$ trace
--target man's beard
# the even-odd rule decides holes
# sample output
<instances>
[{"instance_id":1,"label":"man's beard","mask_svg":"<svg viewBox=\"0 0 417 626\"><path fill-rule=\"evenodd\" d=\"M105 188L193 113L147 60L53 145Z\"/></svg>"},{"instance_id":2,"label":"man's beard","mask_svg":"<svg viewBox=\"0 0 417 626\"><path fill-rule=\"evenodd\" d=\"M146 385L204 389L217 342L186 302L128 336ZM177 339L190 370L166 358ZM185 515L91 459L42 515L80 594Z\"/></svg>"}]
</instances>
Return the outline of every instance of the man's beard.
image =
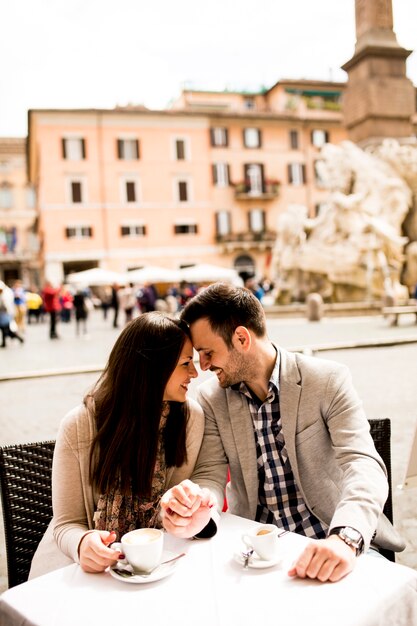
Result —
<instances>
[{"instance_id":1,"label":"man's beard","mask_svg":"<svg viewBox=\"0 0 417 626\"><path fill-rule=\"evenodd\" d=\"M233 348L232 348L229 354L230 355L225 368L217 368L214 365L212 371L217 371L215 370L220 369L220 379L218 375L218 378L219 385L223 388L227 388L235 384L247 379L251 369L243 356Z\"/></svg>"}]
</instances>

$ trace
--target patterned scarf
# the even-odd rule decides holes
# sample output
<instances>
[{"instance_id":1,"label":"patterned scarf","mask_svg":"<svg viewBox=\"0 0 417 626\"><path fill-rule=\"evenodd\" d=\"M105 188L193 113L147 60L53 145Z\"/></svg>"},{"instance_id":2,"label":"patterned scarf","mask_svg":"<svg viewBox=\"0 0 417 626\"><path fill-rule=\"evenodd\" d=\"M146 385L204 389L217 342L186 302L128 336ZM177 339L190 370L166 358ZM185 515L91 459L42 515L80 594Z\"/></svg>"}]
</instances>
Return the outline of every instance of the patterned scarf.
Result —
<instances>
[{"instance_id":1,"label":"patterned scarf","mask_svg":"<svg viewBox=\"0 0 417 626\"><path fill-rule=\"evenodd\" d=\"M118 541L126 533L137 528L148 527L161 527L159 519L159 502L165 490L166 478L166 472L165 453L163 443L163 434L170 408L169 403L164 401L161 417L155 468L152 483L152 489L150 497L140 497L130 492L124 495L120 490L120 478L116 486L105 494L101 494L99 498L96 511L94 515L95 529L100 530L115 531Z\"/></svg>"}]
</instances>

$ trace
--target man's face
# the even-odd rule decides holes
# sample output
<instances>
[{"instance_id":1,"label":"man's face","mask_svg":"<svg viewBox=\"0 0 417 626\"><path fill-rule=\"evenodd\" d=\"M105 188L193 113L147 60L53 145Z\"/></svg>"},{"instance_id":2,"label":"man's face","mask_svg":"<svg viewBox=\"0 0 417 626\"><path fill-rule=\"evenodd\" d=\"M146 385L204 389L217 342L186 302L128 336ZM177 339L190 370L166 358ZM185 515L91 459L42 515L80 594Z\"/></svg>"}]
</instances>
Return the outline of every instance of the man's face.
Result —
<instances>
[{"instance_id":1,"label":"man's face","mask_svg":"<svg viewBox=\"0 0 417 626\"><path fill-rule=\"evenodd\" d=\"M244 355L235 348L229 349L223 339L217 334L213 332L207 319L203 318L191 324L190 328L193 345L199 355L201 369L213 371L217 376L219 383L222 388L226 388L245 379L247 375L247 367Z\"/></svg>"}]
</instances>

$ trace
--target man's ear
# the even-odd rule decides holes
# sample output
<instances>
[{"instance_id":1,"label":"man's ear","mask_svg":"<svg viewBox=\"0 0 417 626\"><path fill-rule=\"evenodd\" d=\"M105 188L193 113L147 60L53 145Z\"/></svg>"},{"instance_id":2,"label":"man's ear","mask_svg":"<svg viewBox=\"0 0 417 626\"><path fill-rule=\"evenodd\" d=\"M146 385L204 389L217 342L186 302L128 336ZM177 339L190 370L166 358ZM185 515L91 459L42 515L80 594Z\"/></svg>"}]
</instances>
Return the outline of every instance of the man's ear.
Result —
<instances>
[{"instance_id":1,"label":"man's ear","mask_svg":"<svg viewBox=\"0 0 417 626\"><path fill-rule=\"evenodd\" d=\"M252 340L249 330L243 326L238 326L235 330L233 336L233 344L235 348L241 352L246 352L250 349Z\"/></svg>"}]
</instances>

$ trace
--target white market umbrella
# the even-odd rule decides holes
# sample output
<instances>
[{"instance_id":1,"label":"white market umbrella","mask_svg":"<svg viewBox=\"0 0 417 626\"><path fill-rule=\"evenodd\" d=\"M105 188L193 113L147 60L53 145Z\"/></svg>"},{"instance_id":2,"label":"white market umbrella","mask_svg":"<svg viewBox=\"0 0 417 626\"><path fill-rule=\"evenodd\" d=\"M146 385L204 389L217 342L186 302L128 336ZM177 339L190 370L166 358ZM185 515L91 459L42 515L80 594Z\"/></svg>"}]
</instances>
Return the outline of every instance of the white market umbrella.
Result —
<instances>
[{"instance_id":1,"label":"white market umbrella","mask_svg":"<svg viewBox=\"0 0 417 626\"><path fill-rule=\"evenodd\" d=\"M101 286L110 285L115 283L120 284L126 284L128 279L126 273L120 273L100 268L94 268L70 274L66 278L66 282L70 284L79 284L89 286Z\"/></svg>"},{"instance_id":2,"label":"white market umbrella","mask_svg":"<svg viewBox=\"0 0 417 626\"><path fill-rule=\"evenodd\" d=\"M180 281L181 279L180 271L157 266L146 266L146 267L139 269L128 271L126 275L128 282L141 284L148 283L175 283Z\"/></svg>"},{"instance_id":3,"label":"white market umbrella","mask_svg":"<svg viewBox=\"0 0 417 626\"><path fill-rule=\"evenodd\" d=\"M193 283L225 281L225 282L229 282L237 286L241 286L243 284L242 280L236 271L236 270L219 266L207 264L199 264L194 266L182 269L181 272L181 276L182 280Z\"/></svg>"}]
</instances>

